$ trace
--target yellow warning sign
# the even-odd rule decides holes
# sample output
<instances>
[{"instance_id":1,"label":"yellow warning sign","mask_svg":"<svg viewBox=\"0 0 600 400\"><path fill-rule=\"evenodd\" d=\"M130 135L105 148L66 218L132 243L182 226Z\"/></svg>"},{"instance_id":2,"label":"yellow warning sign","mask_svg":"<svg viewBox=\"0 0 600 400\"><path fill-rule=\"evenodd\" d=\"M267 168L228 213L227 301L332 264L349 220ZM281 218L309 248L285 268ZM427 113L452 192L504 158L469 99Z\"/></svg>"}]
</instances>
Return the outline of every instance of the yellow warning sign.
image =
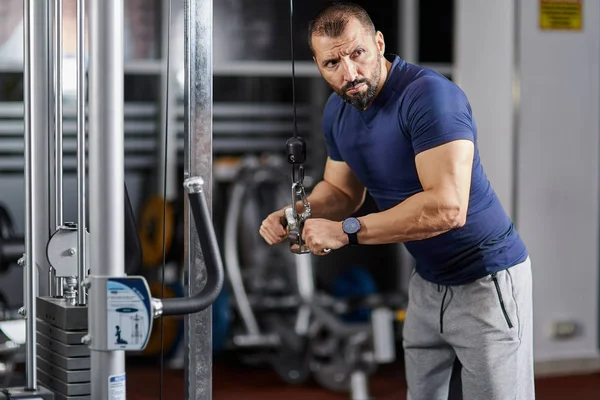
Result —
<instances>
[{"instance_id":1,"label":"yellow warning sign","mask_svg":"<svg viewBox=\"0 0 600 400\"><path fill-rule=\"evenodd\" d=\"M582 30L582 0L540 0L540 28L543 30Z\"/></svg>"}]
</instances>

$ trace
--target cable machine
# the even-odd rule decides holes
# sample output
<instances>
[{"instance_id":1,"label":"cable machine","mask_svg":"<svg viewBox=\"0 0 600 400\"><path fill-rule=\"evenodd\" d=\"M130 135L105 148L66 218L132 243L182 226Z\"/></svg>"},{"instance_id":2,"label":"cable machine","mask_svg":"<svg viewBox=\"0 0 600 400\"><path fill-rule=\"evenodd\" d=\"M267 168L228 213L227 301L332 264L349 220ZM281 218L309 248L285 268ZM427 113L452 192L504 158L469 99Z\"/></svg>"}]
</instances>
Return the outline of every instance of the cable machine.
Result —
<instances>
[{"instance_id":1,"label":"cable machine","mask_svg":"<svg viewBox=\"0 0 600 400\"><path fill-rule=\"evenodd\" d=\"M170 315L186 315L187 374L186 398L211 399L211 331L210 306L222 289L224 273L210 213L212 167L212 0L185 0L185 139L184 186L188 195L185 204L185 242L188 297L169 299L152 298L147 282L142 276L126 276L128 260L139 258L139 239L131 220L132 214L124 181L123 126L124 122L123 63L123 0L90 0L89 105L89 192L86 184L84 29L84 0L77 1L77 31L78 223L64 222L62 215L62 133L61 58L62 0L52 2L24 0L25 162L25 191L26 213L25 253L20 261L25 270L25 299L21 314L26 317L26 383L24 387L0 389L0 399L64 399L125 400L126 394L125 351L140 351L146 347L154 319ZM86 202L89 198L89 233L85 218Z\"/></svg>"}]
</instances>

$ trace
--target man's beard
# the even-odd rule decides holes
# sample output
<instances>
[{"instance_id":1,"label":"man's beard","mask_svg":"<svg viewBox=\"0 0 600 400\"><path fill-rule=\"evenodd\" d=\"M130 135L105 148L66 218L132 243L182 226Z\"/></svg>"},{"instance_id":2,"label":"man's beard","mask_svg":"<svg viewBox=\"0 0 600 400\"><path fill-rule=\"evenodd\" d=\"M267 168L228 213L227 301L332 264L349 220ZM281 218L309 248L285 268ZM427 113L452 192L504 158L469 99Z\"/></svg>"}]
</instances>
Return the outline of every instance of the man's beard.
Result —
<instances>
[{"instance_id":1,"label":"man's beard","mask_svg":"<svg viewBox=\"0 0 600 400\"><path fill-rule=\"evenodd\" d=\"M361 110L366 109L371 103L375 97L380 80L381 74L381 60L379 57L375 72L372 79L358 79L345 85L340 89L334 89L339 96L347 103ZM352 94L348 94L347 91L360 84L366 85L367 89L365 92L359 92Z\"/></svg>"}]
</instances>

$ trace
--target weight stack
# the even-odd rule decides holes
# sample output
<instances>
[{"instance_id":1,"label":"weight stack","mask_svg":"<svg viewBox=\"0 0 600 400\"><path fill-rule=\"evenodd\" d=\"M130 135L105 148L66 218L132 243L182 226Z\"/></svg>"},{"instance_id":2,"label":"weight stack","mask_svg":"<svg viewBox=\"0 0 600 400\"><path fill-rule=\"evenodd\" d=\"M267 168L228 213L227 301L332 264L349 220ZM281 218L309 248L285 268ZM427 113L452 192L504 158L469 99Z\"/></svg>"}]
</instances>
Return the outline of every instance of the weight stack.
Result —
<instances>
[{"instance_id":1,"label":"weight stack","mask_svg":"<svg viewBox=\"0 0 600 400\"><path fill-rule=\"evenodd\" d=\"M38 381L54 393L56 400L91 400L91 366L90 351L87 345L82 344L81 340L87 334L88 326L88 311L87 306L70 305L65 299L48 297L37 297L37 373Z\"/></svg>"}]
</instances>

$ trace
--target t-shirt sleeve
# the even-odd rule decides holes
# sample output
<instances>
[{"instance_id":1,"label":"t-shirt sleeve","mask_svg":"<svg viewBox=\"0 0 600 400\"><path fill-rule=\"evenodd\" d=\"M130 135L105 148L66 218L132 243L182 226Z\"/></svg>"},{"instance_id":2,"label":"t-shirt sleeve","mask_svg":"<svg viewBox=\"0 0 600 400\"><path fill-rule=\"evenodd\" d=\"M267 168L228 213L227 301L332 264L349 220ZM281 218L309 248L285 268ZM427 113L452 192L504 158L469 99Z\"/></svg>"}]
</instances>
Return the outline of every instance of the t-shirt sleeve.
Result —
<instances>
[{"instance_id":1,"label":"t-shirt sleeve","mask_svg":"<svg viewBox=\"0 0 600 400\"><path fill-rule=\"evenodd\" d=\"M475 142L475 128L472 118L471 109L466 96L458 86L451 82L439 77L424 77L414 82L407 88L406 95L402 101L400 113L400 123L410 136L415 154L454 140L465 139Z\"/></svg>"},{"instance_id":2,"label":"t-shirt sleeve","mask_svg":"<svg viewBox=\"0 0 600 400\"><path fill-rule=\"evenodd\" d=\"M339 161L344 161L337 146L333 130L334 121L336 117L338 109L336 99L334 98L335 94L332 92L325 106L322 119L322 127L324 134L328 155L332 160Z\"/></svg>"}]
</instances>

